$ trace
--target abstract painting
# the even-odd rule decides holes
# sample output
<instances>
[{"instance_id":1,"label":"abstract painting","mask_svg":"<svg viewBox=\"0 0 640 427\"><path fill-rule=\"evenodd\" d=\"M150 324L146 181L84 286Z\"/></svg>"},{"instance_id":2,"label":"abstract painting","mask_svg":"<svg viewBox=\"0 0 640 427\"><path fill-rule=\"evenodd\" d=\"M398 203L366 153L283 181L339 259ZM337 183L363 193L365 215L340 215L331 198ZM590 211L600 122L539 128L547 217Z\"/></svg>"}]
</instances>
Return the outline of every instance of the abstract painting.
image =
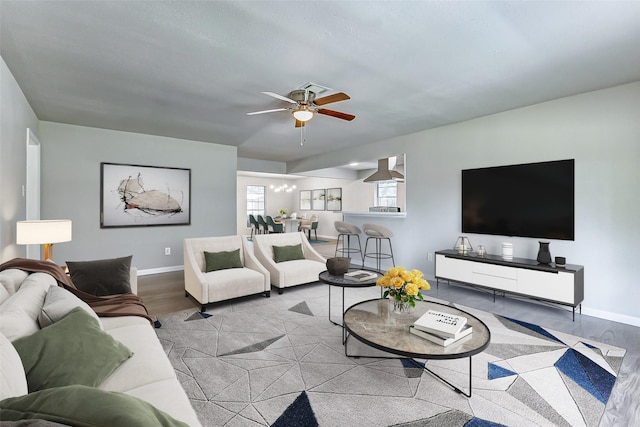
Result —
<instances>
[{"instance_id":1,"label":"abstract painting","mask_svg":"<svg viewBox=\"0 0 640 427\"><path fill-rule=\"evenodd\" d=\"M342 211L342 188L327 188L327 194L326 198L327 202L327 206L326 207L327 211Z\"/></svg>"},{"instance_id":2,"label":"abstract painting","mask_svg":"<svg viewBox=\"0 0 640 427\"><path fill-rule=\"evenodd\" d=\"M314 189L312 192L312 210L321 211L325 210L326 190L324 189Z\"/></svg>"},{"instance_id":3,"label":"abstract painting","mask_svg":"<svg viewBox=\"0 0 640 427\"><path fill-rule=\"evenodd\" d=\"M302 190L299 192L300 200L300 210L311 210L311 190Z\"/></svg>"},{"instance_id":4,"label":"abstract painting","mask_svg":"<svg viewBox=\"0 0 640 427\"><path fill-rule=\"evenodd\" d=\"M102 162L101 167L101 209L100 222L101 228L172 225L190 225L190 169L122 164L108 163Z\"/></svg>"}]
</instances>

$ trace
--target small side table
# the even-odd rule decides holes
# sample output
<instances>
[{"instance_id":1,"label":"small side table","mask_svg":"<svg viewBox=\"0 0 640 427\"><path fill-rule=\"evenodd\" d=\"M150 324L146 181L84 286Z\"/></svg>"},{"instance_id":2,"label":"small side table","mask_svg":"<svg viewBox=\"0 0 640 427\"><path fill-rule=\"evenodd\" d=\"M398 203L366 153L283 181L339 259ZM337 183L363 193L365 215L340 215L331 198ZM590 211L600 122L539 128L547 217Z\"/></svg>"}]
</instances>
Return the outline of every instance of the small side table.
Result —
<instances>
[{"instance_id":1,"label":"small side table","mask_svg":"<svg viewBox=\"0 0 640 427\"><path fill-rule=\"evenodd\" d=\"M345 308L344 304L345 288L361 288L375 286L377 281L382 275L379 271L363 268L350 268L349 271L363 270L372 272L376 274L376 277L372 279L364 281L356 281L345 278L344 275L333 275L325 270L319 274L319 281L328 285L329 297L329 320L334 324L343 327L343 345L346 339L346 334L344 328L344 316ZM331 318L331 286L342 287L342 322L338 323Z\"/></svg>"}]
</instances>

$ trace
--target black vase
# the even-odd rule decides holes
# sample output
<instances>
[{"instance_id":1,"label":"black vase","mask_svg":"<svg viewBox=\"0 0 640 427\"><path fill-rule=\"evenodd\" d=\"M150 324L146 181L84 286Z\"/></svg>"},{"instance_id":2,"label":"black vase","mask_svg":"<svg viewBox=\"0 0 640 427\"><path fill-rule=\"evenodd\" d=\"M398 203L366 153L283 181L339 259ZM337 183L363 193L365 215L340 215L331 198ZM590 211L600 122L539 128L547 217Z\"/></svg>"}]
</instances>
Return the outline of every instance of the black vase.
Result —
<instances>
[{"instance_id":1,"label":"black vase","mask_svg":"<svg viewBox=\"0 0 640 427\"><path fill-rule=\"evenodd\" d=\"M551 261L551 256L550 252L549 247L550 242L547 242L539 241L539 249L537 257L537 261L541 264L549 264Z\"/></svg>"}]
</instances>

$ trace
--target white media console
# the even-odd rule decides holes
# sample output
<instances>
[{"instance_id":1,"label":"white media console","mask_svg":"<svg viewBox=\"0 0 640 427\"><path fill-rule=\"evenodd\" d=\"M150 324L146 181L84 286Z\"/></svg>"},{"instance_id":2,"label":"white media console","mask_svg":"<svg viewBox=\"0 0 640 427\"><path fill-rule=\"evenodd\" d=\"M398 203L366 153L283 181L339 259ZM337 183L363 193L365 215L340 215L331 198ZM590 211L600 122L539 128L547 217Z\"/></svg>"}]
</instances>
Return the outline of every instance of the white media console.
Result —
<instances>
[{"instance_id":1,"label":"white media console","mask_svg":"<svg viewBox=\"0 0 640 427\"><path fill-rule=\"evenodd\" d=\"M442 250L436 252L435 267L435 276L438 287L440 279L468 284L493 290L494 300L496 292L509 293L572 307L574 321L575 319L575 308L579 306L581 311L581 304L584 298L584 267L579 265L567 265L563 267L558 267L553 263L544 265L539 263L535 260L516 258L505 260L501 256L491 255L478 256L469 254L465 255L452 250Z\"/></svg>"}]
</instances>

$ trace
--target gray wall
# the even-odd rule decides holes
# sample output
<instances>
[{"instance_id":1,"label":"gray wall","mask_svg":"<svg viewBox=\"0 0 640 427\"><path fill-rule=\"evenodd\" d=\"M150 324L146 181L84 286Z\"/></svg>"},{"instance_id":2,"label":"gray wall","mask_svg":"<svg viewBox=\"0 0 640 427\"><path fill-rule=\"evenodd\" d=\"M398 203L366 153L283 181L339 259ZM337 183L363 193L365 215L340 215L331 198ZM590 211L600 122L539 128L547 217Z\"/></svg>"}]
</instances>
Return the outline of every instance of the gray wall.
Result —
<instances>
[{"instance_id":1,"label":"gray wall","mask_svg":"<svg viewBox=\"0 0 640 427\"><path fill-rule=\"evenodd\" d=\"M434 272L434 263L427 261L427 254L440 249L451 248L460 232L460 205L461 169L574 158L576 162L576 180L575 203L576 241L551 241L551 256L567 256L568 263L585 265L585 298L583 312L610 319L640 325L640 288L635 265L638 261L640 236L640 170L637 165L640 157L640 81L630 84L570 97L452 125L374 143L352 150L329 153L288 165L288 173L295 173L338 165L345 158L352 158L357 155L374 158L401 152L407 153L406 164L407 218L396 232L393 245L398 262L408 267L421 269L432 276ZM535 258L538 248L538 239L477 235L469 235L472 245L484 244L489 253L500 253L502 241L513 242L515 257Z\"/></svg>"},{"instance_id":2,"label":"gray wall","mask_svg":"<svg viewBox=\"0 0 640 427\"><path fill-rule=\"evenodd\" d=\"M15 244L15 234L16 222L26 218L26 209L25 198L22 193L22 189L26 184L26 144L28 127L38 136L38 120L20 88L2 58L0 57L0 200L0 263L16 257L26 257L26 246L19 246Z\"/></svg>"},{"instance_id":3,"label":"gray wall","mask_svg":"<svg viewBox=\"0 0 640 427\"><path fill-rule=\"evenodd\" d=\"M54 245L54 260L59 263L75 260L87 260L122 256L133 254L133 263L138 269L160 271L181 268L183 263L183 238L236 234L236 165L237 151L235 147L154 136L46 122L40 122L40 139L42 146L42 217L49 219L68 218L73 220L73 241ZM100 162L187 168L191 169L191 225L117 228L101 229L99 220L100 208ZM164 256L164 247L171 247L171 255Z\"/></svg>"}]
</instances>

